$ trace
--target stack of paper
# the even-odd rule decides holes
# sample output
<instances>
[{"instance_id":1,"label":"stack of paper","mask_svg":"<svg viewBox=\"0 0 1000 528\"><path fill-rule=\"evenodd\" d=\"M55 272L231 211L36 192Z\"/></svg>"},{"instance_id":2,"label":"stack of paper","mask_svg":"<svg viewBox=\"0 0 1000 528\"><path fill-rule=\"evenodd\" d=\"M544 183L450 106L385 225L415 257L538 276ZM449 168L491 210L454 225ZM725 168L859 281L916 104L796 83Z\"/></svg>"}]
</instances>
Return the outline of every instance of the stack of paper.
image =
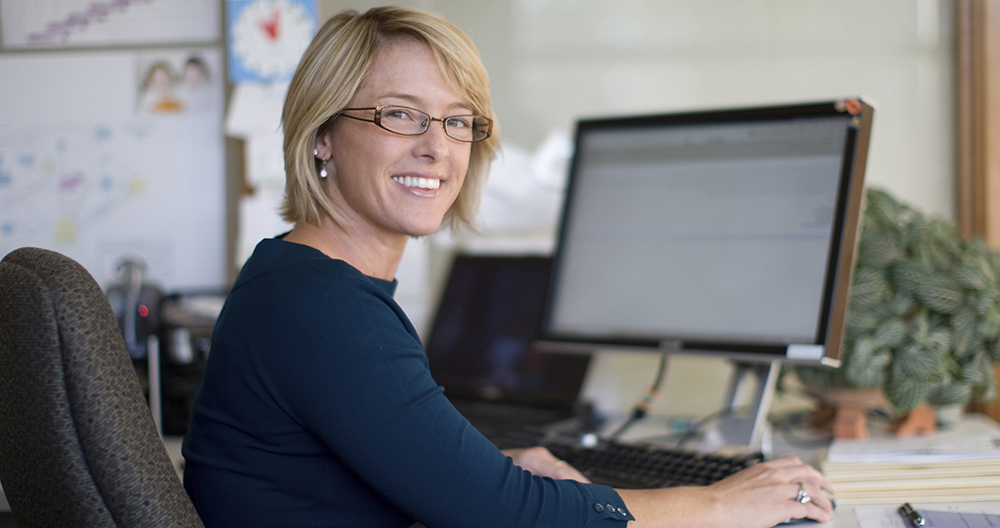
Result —
<instances>
[{"instance_id":1,"label":"stack of paper","mask_svg":"<svg viewBox=\"0 0 1000 528\"><path fill-rule=\"evenodd\" d=\"M837 504L872 504L921 501L947 502L996 500L1000 495L1000 425L984 416L970 414L955 430L939 431L931 435L901 439L886 433L863 440L834 440L822 464L822 471L836 488Z\"/></svg>"}]
</instances>

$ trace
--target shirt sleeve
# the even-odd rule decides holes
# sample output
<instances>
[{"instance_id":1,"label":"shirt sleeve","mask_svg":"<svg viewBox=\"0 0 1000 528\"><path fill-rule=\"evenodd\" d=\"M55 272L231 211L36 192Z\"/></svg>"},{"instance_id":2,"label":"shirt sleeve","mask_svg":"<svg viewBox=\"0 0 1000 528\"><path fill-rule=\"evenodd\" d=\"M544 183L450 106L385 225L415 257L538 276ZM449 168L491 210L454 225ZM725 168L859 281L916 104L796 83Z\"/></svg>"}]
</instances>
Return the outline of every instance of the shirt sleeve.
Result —
<instances>
[{"instance_id":1,"label":"shirt sleeve","mask_svg":"<svg viewBox=\"0 0 1000 528\"><path fill-rule=\"evenodd\" d=\"M398 305L363 276L327 283L306 282L285 292L296 302L277 303L291 311L283 315L290 323L282 326L284 335L275 336L279 341L295 344L276 352L265 347L251 353L250 358L276 402L296 421L311 432L369 486L426 525L438 527L620 527L633 519L618 494L610 487L537 477L513 464L455 410L431 376L423 348Z\"/></svg>"}]
</instances>

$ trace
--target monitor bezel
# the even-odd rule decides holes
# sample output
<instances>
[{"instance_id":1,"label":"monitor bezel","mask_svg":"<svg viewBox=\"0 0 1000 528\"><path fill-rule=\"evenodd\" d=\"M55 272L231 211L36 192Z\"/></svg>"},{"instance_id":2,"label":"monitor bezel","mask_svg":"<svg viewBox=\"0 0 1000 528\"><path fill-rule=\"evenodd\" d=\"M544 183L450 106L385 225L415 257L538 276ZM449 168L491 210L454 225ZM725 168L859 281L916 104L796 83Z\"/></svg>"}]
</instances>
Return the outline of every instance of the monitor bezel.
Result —
<instances>
[{"instance_id":1,"label":"monitor bezel","mask_svg":"<svg viewBox=\"0 0 1000 528\"><path fill-rule=\"evenodd\" d=\"M563 235L568 228L577 189L577 177L581 157L576 150L571 161L558 230L547 304L540 345L551 352L588 352L598 349L609 349L725 356L738 361L816 363L838 367L846 322L846 313L856 258L864 196L864 181L874 109L874 104L863 96L823 102L691 111L675 113L582 119L577 122L574 140L578 146L586 134L595 130L753 121L786 120L792 118L852 115L847 133L839 178L837 203L817 329L812 343L757 342L753 343L724 340L689 339L668 335L591 335L558 333L552 330L554 297L558 287L566 241ZM802 345L812 347L809 354L799 354ZM820 354L814 354L816 347L821 347Z\"/></svg>"}]
</instances>

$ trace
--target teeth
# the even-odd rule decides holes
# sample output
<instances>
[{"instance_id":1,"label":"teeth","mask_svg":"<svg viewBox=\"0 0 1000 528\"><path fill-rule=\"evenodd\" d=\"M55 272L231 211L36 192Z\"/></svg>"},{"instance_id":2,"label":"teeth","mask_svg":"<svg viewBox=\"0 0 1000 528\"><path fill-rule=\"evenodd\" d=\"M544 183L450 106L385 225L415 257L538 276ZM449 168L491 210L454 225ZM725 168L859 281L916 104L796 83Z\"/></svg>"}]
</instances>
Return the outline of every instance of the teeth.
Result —
<instances>
[{"instance_id":1,"label":"teeth","mask_svg":"<svg viewBox=\"0 0 1000 528\"><path fill-rule=\"evenodd\" d=\"M411 176L401 177L395 176L391 179L407 187L416 187L424 189L438 189L440 186L440 179L431 179L420 177L409 177Z\"/></svg>"}]
</instances>

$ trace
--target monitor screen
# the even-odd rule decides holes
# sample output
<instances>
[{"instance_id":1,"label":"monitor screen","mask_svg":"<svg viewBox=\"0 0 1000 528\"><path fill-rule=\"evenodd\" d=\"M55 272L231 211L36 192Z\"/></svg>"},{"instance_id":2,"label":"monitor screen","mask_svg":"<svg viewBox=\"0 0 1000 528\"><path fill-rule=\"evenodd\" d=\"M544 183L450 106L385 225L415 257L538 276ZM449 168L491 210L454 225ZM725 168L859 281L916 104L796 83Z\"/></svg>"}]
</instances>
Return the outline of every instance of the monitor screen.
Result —
<instances>
[{"instance_id":1,"label":"monitor screen","mask_svg":"<svg viewBox=\"0 0 1000 528\"><path fill-rule=\"evenodd\" d=\"M579 121L555 261L544 333L545 345L622 346L736 355L768 362L777 358L835 364L839 353L856 246L865 165L873 108L860 99L824 103Z\"/></svg>"}]
</instances>

